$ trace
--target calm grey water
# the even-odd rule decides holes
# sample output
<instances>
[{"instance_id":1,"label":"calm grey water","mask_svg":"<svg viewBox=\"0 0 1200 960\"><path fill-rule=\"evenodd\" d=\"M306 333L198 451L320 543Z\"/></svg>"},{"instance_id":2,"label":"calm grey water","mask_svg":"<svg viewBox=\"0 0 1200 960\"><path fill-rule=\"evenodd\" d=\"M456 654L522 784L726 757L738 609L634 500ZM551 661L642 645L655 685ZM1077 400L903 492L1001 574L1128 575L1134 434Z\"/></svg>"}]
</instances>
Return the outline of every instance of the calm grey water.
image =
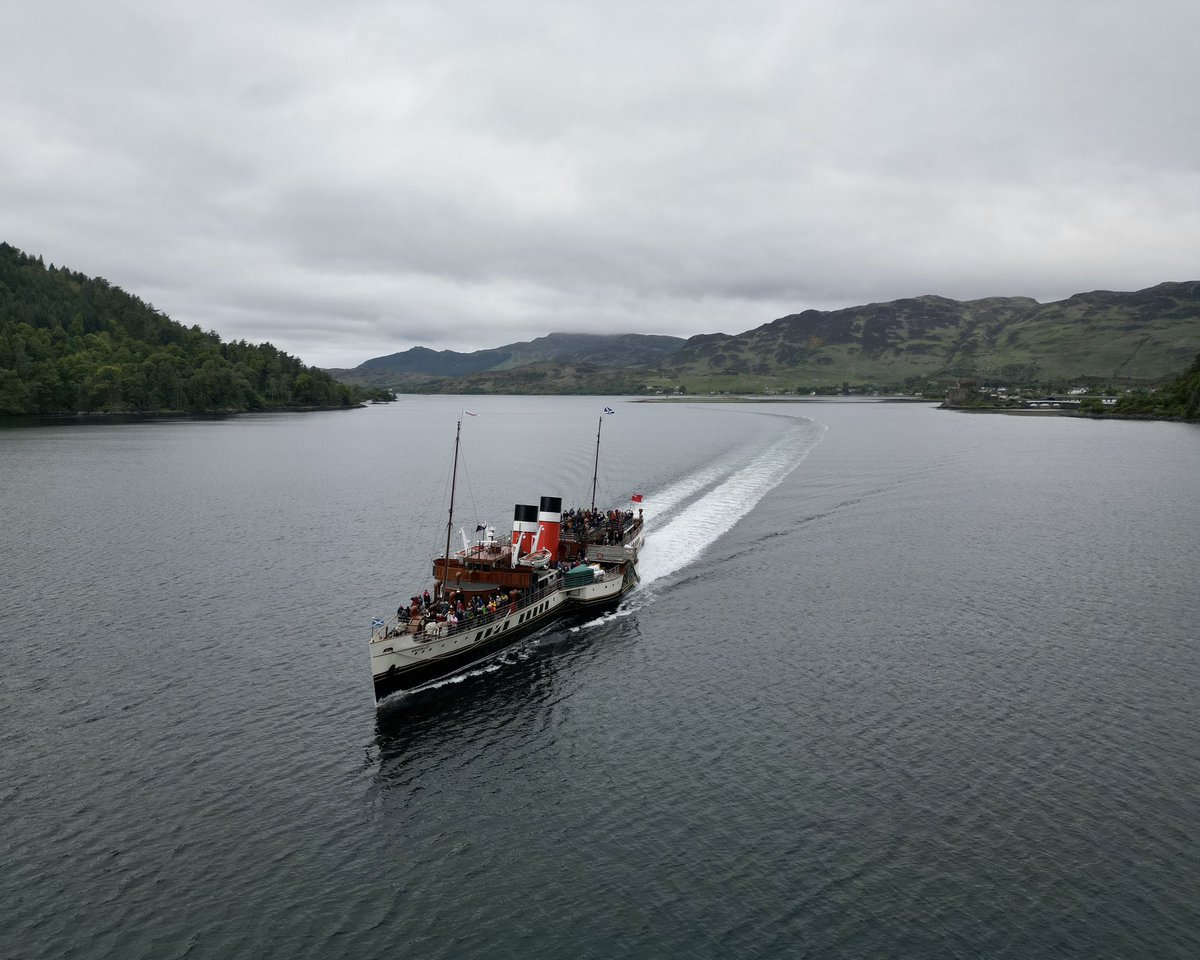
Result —
<instances>
[{"instance_id":1,"label":"calm grey water","mask_svg":"<svg viewBox=\"0 0 1200 960\"><path fill-rule=\"evenodd\" d=\"M473 675L375 707L365 647L369 624L420 586L443 536L453 425L467 403L458 518L508 525L513 504L546 494L587 502L600 398L414 398L351 413L0 430L0 958L456 957L1198 957L1200 938L1200 428L1184 425L964 416L913 405L846 403L710 405L620 403L605 422L599 498L605 504L642 492L651 522L640 588L619 612L591 625L550 630Z\"/></svg>"}]
</instances>

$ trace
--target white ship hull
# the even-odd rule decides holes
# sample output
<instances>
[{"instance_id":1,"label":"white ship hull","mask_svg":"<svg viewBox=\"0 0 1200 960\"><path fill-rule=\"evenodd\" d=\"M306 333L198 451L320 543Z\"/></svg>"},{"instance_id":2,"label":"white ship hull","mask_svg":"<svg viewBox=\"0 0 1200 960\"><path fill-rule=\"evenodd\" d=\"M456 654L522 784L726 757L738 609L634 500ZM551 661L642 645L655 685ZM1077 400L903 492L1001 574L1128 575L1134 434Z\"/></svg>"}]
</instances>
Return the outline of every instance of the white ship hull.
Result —
<instances>
[{"instance_id":1,"label":"white ship hull","mask_svg":"<svg viewBox=\"0 0 1200 960\"><path fill-rule=\"evenodd\" d=\"M377 700L399 690L412 690L440 680L490 659L536 631L564 617L595 612L616 605L624 594L637 583L636 551L631 551L630 559L613 565L593 564L597 572L594 581L578 586L554 585L531 595L521 602L483 619L465 621L454 626L445 623L405 624L395 622L375 631L370 642L371 666Z\"/></svg>"}]
</instances>

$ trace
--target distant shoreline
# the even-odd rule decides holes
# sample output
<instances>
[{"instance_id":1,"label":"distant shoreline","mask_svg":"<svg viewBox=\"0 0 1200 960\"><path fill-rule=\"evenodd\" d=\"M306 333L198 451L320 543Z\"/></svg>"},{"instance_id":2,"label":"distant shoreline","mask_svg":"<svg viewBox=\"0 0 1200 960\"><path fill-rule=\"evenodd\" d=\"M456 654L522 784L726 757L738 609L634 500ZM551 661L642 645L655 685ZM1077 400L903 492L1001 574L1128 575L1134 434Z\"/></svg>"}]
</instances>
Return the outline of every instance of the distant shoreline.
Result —
<instances>
[{"instance_id":1,"label":"distant shoreline","mask_svg":"<svg viewBox=\"0 0 1200 960\"><path fill-rule=\"evenodd\" d=\"M920 403L936 405L936 409L969 414L995 414L1020 417L1059 417L1094 420L1147 421L1200 424L1200 420L1139 414L1082 413L1070 408L966 407L950 406L931 398L904 396L881 396L875 397L859 395L843 396L834 395L820 396L759 396L743 395L713 396L683 396L640 397L632 402L643 403L676 403L680 402L707 403L820 403L843 402L872 403Z\"/></svg>"},{"instance_id":2,"label":"distant shoreline","mask_svg":"<svg viewBox=\"0 0 1200 960\"><path fill-rule=\"evenodd\" d=\"M1084 413L1073 409L1051 408L972 407L960 407L941 404L938 409L967 414L994 414L1023 417L1060 417L1076 419L1136 421L1150 421L1198 424L1200 420L1192 420L1176 417L1165 417L1146 414Z\"/></svg>"}]
</instances>

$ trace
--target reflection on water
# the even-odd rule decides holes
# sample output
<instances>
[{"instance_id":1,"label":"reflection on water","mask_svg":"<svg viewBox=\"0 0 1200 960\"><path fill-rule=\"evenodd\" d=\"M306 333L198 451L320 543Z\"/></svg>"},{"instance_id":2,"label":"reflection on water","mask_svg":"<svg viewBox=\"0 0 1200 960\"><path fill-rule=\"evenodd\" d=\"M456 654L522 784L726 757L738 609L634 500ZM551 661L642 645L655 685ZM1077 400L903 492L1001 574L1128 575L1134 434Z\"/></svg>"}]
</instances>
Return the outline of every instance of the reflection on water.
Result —
<instances>
[{"instance_id":1,"label":"reflection on water","mask_svg":"<svg viewBox=\"0 0 1200 960\"><path fill-rule=\"evenodd\" d=\"M462 737L502 728L513 719L536 717L553 709L565 695L560 673L579 670L596 657L619 657L623 637L636 633L636 627L628 626L602 634L580 632L579 622L586 626L597 620L567 621L525 640L483 664L419 690L396 694L380 702L376 710L375 735L380 782L387 783L389 764L402 762L415 752L436 754Z\"/></svg>"}]
</instances>

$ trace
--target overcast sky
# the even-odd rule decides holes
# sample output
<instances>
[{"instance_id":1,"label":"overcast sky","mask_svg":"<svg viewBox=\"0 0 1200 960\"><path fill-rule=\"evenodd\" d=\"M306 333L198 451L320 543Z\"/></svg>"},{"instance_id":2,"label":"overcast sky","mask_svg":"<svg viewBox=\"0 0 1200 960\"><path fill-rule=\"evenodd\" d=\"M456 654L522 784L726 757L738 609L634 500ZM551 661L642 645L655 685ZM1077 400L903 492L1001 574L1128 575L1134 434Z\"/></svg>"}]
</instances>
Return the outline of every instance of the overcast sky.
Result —
<instances>
[{"instance_id":1,"label":"overcast sky","mask_svg":"<svg viewBox=\"0 0 1200 960\"><path fill-rule=\"evenodd\" d=\"M216 330L224 339L267 340L313 364L345 367L416 345L469 351L558 332L739 333L789 313L934 293L960 299L1025 294L1046 302L1095 288L1125 290L1200 276L1200 4L1194 0L728 0L551 0L337 0L41 0L0 6L0 239L55 264L106 278L183 323Z\"/></svg>"}]
</instances>

